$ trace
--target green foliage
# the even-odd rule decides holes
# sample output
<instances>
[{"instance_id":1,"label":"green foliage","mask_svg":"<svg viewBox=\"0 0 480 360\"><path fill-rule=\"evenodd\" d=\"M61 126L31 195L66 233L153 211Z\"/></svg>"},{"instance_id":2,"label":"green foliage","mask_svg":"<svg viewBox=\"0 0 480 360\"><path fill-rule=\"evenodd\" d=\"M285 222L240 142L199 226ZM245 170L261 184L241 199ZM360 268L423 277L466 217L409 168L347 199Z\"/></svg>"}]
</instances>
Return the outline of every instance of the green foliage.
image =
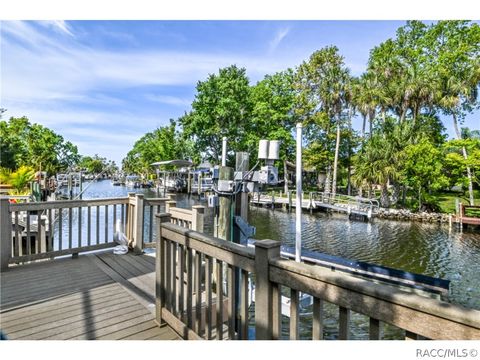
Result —
<instances>
[{"instance_id":1,"label":"green foliage","mask_svg":"<svg viewBox=\"0 0 480 360\"><path fill-rule=\"evenodd\" d=\"M293 89L294 74L292 69L286 71L277 73L273 75L268 75L261 81L251 88L251 102L252 106L251 119L249 126L248 131L245 135L246 150L250 152L250 161L255 160L257 153L258 144L260 139L280 140L280 159L288 159L294 156L295 148L294 130L295 126L295 119L293 114L293 110L295 105L295 93Z\"/></svg>"},{"instance_id":2,"label":"green foliage","mask_svg":"<svg viewBox=\"0 0 480 360\"><path fill-rule=\"evenodd\" d=\"M8 192L12 195L22 195L28 192L28 187L30 183L35 179L35 172L33 168L26 166L22 166L15 171L5 168L0 168L0 182L11 186L14 189Z\"/></svg>"},{"instance_id":3,"label":"green foliage","mask_svg":"<svg viewBox=\"0 0 480 360\"><path fill-rule=\"evenodd\" d=\"M148 178L148 175L153 173L154 168L150 165L155 162L177 159L186 159L190 157L189 154L191 147L185 139L182 139L180 135L175 130L177 125L172 120L169 126L160 127L146 134L135 143L133 149L129 151L126 158L122 162L122 167L125 172L141 174Z\"/></svg>"},{"instance_id":4,"label":"green foliage","mask_svg":"<svg viewBox=\"0 0 480 360\"><path fill-rule=\"evenodd\" d=\"M220 69L218 74L210 74L206 80L197 82L195 99L192 104L192 111L179 119L185 138L193 141L194 150L200 154L204 159L218 163L221 156L222 138L227 136L229 143L229 150L234 151L240 151L246 149L246 134L250 125L251 111L250 90L249 81L246 75L246 70L233 65L226 68Z\"/></svg>"},{"instance_id":5,"label":"green foliage","mask_svg":"<svg viewBox=\"0 0 480 360\"><path fill-rule=\"evenodd\" d=\"M469 186L466 169L470 169L472 181L479 186L480 130L457 129L465 115L480 107L477 98L480 80L480 25L467 21L441 21L430 24L409 20L394 36L371 50L366 73L352 79L338 48L329 46L316 51L296 68L266 76L251 87L245 70L232 65L197 83L196 92L191 111L178 119L181 129L180 134L170 127L161 128L147 134L138 141L123 162L124 169L141 173L151 171L150 162L175 158L189 158L197 162L208 160L218 164L220 158L222 137L227 137L229 142L229 165L233 164L233 153L237 151L249 151L251 160L255 161L259 139L264 138L281 140L281 159L293 161L295 153L295 122L303 122L304 166L325 172L332 181L332 193L336 190L336 180L341 184L348 184L351 173L353 182L358 188L370 191L380 188L382 206L398 203L400 190L417 198L435 208L437 199L430 193L455 185ZM439 114L452 115L458 141L446 141L445 128L440 119ZM363 117L363 124L359 135L352 130L351 119L357 113Z\"/></svg>"},{"instance_id":6,"label":"green foliage","mask_svg":"<svg viewBox=\"0 0 480 360\"><path fill-rule=\"evenodd\" d=\"M74 165L79 161L79 157L77 147L49 129L37 124L31 124L26 117L18 118L11 118L7 121L0 121L0 151L2 155L0 158L0 166L11 169L15 169L21 166L27 166L50 173L54 173L64 170Z\"/></svg>"},{"instance_id":7,"label":"green foliage","mask_svg":"<svg viewBox=\"0 0 480 360\"><path fill-rule=\"evenodd\" d=\"M450 185L455 185L468 186L468 180L466 170L468 166L472 174L472 180L478 185L480 185L480 138L465 138L467 139L455 140L451 140L445 143L443 147L445 154L445 163L446 171L450 180ZM463 154L463 147L469 155L466 160Z\"/></svg>"},{"instance_id":8,"label":"green foliage","mask_svg":"<svg viewBox=\"0 0 480 360\"><path fill-rule=\"evenodd\" d=\"M100 157L97 153L93 157L89 156L83 156L79 162L78 167L84 171L93 174L98 174L102 173L109 175L113 175L118 169L117 165L112 161L108 161L105 157Z\"/></svg>"},{"instance_id":9,"label":"green foliage","mask_svg":"<svg viewBox=\"0 0 480 360\"><path fill-rule=\"evenodd\" d=\"M422 195L425 190L434 191L442 189L448 185L448 178L444 175L442 160L442 152L429 142L425 137L416 144L411 144L406 147L404 153L404 175L406 184L418 189L419 203L419 207L421 207L422 201Z\"/></svg>"}]
</instances>

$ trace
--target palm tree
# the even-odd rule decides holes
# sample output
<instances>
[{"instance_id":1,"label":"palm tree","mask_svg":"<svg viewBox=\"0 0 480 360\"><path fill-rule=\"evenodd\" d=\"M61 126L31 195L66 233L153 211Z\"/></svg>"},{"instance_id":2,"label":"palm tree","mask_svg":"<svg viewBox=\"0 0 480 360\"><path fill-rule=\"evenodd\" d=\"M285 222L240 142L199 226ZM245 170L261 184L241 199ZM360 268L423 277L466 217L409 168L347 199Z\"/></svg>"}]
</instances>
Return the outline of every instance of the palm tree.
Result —
<instances>
[{"instance_id":1,"label":"palm tree","mask_svg":"<svg viewBox=\"0 0 480 360\"><path fill-rule=\"evenodd\" d=\"M338 162L339 150L341 138L341 128L343 121L343 112L348 109L347 102L350 79L349 71L345 66L343 57L338 52L338 48L334 46L329 46L317 51L312 54L307 62L302 63L302 65L298 68L296 86L299 93L299 97L307 106L309 119L322 118L321 114L325 115L329 120L323 125L327 140L334 125L336 130L335 143L335 151L333 169L330 163L326 165L327 173L325 184L325 192L329 192L330 186L330 175L333 170L332 183L332 197L336 192L336 186ZM329 149L326 143L324 148Z\"/></svg>"},{"instance_id":2,"label":"palm tree","mask_svg":"<svg viewBox=\"0 0 480 360\"><path fill-rule=\"evenodd\" d=\"M458 122L458 118L462 113L462 106L473 104L477 101L478 93L478 84L480 77L477 78L473 76L469 78L462 79L455 77L448 78L444 83L443 91L440 96L438 102L445 113L452 115L453 126L457 139L462 139L462 135L459 128ZM468 165L466 169L468 181L470 205L474 205L473 185L471 169ZM462 147L463 158L468 161L468 155L465 147Z\"/></svg>"}]
</instances>

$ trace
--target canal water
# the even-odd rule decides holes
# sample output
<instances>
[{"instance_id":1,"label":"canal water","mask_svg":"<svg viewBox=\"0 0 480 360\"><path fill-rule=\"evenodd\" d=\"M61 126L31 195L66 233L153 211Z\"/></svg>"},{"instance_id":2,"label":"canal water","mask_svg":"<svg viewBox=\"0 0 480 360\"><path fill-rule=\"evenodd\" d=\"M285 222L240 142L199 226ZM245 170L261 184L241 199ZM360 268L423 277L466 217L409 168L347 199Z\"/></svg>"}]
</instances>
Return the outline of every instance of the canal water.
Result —
<instances>
[{"instance_id":1,"label":"canal water","mask_svg":"<svg viewBox=\"0 0 480 360\"><path fill-rule=\"evenodd\" d=\"M309 250L390 267L407 271L451 280L449 302L480 310L480 232L471 230L461 232L454 228L450 233L448 226L416 222L406 222L375 219L371 222L349 221L345 215L337 214L315 213L311 214L304 212L302 219L302 247ZM256 227L256 239L272 239L281 241L283 245L294 247L295 237L295 213L258 207L250 207L249 216L249 223ZM157 193L149 189L131 189L121 186L112 186L110 182L104 180L92 184L85 192L83 198L98 198L126 196L128 192L142 192L147 197L159 197ZM325 332L328 337L336 337L339 324L335 322L338 310L326 309L328 319L330 312L331 324L327 321ZM187 208L198 203L206 206L206 201L199 201L197 196L188 197L184 194L177 194L177 206ZM360 316L352 316L353 325L359 330L360 338L368 338L368 323ZM212 209L206 208L205 233L213 234ZM385 331L386 338L397 338L399 333L387 327ZM304 328L305 333L310 329Z\"/></svg>"}]
</instances>

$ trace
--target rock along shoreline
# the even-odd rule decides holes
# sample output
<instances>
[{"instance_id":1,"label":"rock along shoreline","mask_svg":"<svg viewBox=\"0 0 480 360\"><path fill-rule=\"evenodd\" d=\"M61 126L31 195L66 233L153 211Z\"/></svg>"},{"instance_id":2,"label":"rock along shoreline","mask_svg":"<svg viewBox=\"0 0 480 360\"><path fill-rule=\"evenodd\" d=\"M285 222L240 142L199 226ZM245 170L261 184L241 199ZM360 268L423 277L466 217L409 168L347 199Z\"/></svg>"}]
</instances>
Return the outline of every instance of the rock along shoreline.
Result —
<instances>
[{"instance_id":1,"label":"rock along shoreline","mask_svg":"<svg viewBox=\"0 0 480 360\"><path fill-rule=\"evenodd\" d=\"M448 224L450 215L449 214L428 212L413 212L409 210L405 209L392 209L380 208L375 215L376 218L391 220L409 221L413 221L433 223L441 223Z\"/></svg>"}]
</instances>

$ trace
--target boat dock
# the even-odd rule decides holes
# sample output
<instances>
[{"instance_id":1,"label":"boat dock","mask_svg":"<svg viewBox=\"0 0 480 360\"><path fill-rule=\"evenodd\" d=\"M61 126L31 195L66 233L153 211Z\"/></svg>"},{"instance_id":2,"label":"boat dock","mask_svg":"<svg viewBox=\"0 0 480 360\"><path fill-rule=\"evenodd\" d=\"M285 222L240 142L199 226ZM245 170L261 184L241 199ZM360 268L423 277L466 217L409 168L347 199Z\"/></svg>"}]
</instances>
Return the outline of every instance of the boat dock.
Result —
<instances>
[{"instance_id":1,"label":"boat dock","mask_svg":"<svg viewBox=\"0 0 480 360\"><path fill-rule=\"evenodd\" d=\"M99 339L112 340L176 340L181 338L169 326L159 327L154 320L154 280L155 269L154 258L146 255L135 256L131 253L123 256L115 256L111 250L97 254L81 255L76 259L66 258L11 267L8 271L2 272L0 309L1 329L8 339L35 340Z\"/></svg>"},{"instance_id":2,"label":"boat dock","mask_svg":"<svg viewBox=\"0 0 480 360\"><path fill-rule=\"evenodd\" d=\"M340 194L333 195L328 193L311 192L302 194L302 209L313 211L332 211L346 214L350 217L354 217L367 220L373 218L379 210L379 204L377 200ZM289 211L296 206L295 191L291 191L286 194L278 193L277 196L274 192L265 194L258 193L253 195L250 200L250 203L257 206L267 206L273 208L281 207Z\"/></svg>"},{"instance_id":3,"label":"boat dock","mask_svg":"<svg viewBox=\"0 0 480 360\"><path fill-rule=\"evenodd\" d=\"M480 206L474 206L462 204L460 202L459 207L459 214L454 217L454 221L462 227L464 226L462 225L467 225L480 226ZM476 216L467 216L467 212L476 212Z\"/></svg>"},{"instance_id":4,"label":"boat dock","mask_svg":"<svg viewBox=\"0 0 480 360\"><path fill-rule=\"evenodd\" d=\"M338 331L337 339L358 339L351 316L355 313L363 315L370 340L381 339L383 323L393 325L407 339L480 339L480 311L417 294L414 290L399 288L388 283L360 277L355 274L305 262L297 262L282 256L279 241L258 239L251 248L203 234L203 206L197 206L190 209L178 209L170 198L145 198L140 194L131 194L125 198L62 201L41 203L9 204L8 199L0 198L0 268L2 272L0 317L2 331L11 339L276 339L324 339L326 323L323 309L327 303L337 309L335 321ZM21 246L23 241L16 233L11 220L19 212L55 211L64 216L68 228L62 232L54 231L44 247ZM131 250L127 255L115 255L112 250L116 245L112 217L120 220ZM300 292L312 296L312 311L308 314L299 313ZM288 323L282 322L281 296L289 293L290 305ZM250 296L249 281L255 276L254 310L249 307ZM310 335L300 334L300 314L303 322L309 322Z\"/></svg>"}]
</instances>

